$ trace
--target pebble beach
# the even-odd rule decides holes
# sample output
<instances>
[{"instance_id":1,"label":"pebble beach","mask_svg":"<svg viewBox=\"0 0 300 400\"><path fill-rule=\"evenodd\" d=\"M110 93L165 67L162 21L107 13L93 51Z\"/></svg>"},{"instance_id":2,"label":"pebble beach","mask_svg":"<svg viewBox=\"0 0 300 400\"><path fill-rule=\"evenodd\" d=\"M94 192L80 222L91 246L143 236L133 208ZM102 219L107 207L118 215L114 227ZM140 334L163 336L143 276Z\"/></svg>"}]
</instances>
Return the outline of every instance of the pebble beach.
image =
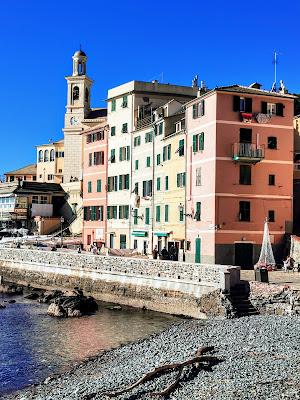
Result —
<instances>
[{"instance_id":1,"label":"pebble beach","mask_svg":"<svg viewBox=\"0 0 300 400\"><path fill-rule=\"evenodd\" d=\"M104 400L109 399L103 392L126 387L157 366L174 362L180 362L193 356L196 350L203 346L215 346L214 356L220 360L212 366L210 371L200 370L195 373L189 366L185 368L183 377L178 386L168 398L176 400L210 399L219 400L235 400L239 399L258 400L300 399L300 316L252 316L230 320L188 320L177 322L162 332L136 342L103 353L82 363L66 373L46 379L43 383L5 397L6 400L60 400L64 399L77 400L89 399ZM149 393L165 388L175 379L176 373L173 372L159 377L117 397L118 400L154 399Z\"/></svg>"}]
</instances>

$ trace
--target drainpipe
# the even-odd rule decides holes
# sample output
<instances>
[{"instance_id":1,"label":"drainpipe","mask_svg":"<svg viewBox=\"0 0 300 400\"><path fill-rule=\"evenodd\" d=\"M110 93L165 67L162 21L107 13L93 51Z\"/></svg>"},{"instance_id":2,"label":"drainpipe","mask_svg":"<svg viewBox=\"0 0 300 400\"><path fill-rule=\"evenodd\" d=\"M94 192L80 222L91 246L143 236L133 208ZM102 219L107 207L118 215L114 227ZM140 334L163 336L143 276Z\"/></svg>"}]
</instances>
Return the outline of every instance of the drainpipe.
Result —
<instances>
[{"instance_id":1,"label":"drainpipe","mask_svg":"<svg viewBox=\"0 0 300 400\"><path fill-rule=\"evenodd\" d=\"M156 140L155 131L155 123L153 122L151 126L152 126L153 131L152 136L153 134L152 141L152 157L153 161L152 170L152 195L151 214L151 221L152 219L151 226L151 254L154 247L153 245L154 239L154 200L155 180L155 138Z\"/></svg>"},{"instance_id":2,"label":"drainpipe","mask_svg":"<svg viewBox=\"0 0 300 400\"><path fill-rule=\"evenodd\" d=\"M187 134L186 129L184 130L185 136L184 147L185 165L185 170L186 182L184 190L184 206L185 214L187 214L187 148L188 150L187 141ZM186 253L187 249L187 217L186 215L184 216L185 220L185 224L184 243L184 253ZM191 186L191 181L190 184Z\"/></svg>"}]
</instances>

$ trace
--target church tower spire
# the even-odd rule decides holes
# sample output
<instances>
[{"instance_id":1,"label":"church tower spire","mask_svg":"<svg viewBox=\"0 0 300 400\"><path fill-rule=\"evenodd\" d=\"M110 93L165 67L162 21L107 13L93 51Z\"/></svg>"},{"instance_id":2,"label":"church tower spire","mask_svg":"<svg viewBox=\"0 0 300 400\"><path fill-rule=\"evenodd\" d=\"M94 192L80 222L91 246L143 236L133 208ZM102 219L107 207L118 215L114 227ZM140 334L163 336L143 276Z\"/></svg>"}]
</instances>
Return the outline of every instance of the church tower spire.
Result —
<instances>
[{"instance_id":1,"label":"church tower spire","mask_svg":"<svg viewBox=\"0 0 300 400\"><path fill-rule=\"evenodd\" d=\"M72 58L73 58L73 76L77 76L86 75L86 67L87 57L85 53L81 49L77 51L76 51Z\"/></svg>"}]
</instances>

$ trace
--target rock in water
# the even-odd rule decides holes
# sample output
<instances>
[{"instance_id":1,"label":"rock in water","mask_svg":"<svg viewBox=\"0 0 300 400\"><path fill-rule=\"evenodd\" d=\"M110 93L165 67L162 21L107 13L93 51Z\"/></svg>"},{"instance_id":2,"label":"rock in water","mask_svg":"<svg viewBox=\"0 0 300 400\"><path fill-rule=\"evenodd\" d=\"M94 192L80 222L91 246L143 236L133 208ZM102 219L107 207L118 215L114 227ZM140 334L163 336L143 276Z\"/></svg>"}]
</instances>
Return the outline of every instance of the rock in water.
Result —
<instances>
[{"instance_id":1,"label":"rock in water","mask_svg":"<svg viewBox=\"0 0 300 400\"><path fill-rule=\"evenodd\" d=\"M82 295L72 296L68 296L62 295L52 300L50 305L48 309L48 314L53 316L60 317L80 317L84 315L92 313L98 310L98 306L96 302L92 297L87 297Z\"/></svg>"},{"instance_id":2,"label":"rock in water","mask_svg":"<svg viewBox=\"0 0 300 400\"><path fill-rule=\"evenodd\" d=\"M0 309L5 309L7 307L5 305L0 303Z\"/></svg>"},{"instance_id":3,"label":"rock in water","mask_svg":"<svg viewBox=\"0 0 300 400\"><path fill-rule=\"evenodd\" d=\"M23 287L15 284L1 284L0 287L0 293L4 293L10 295L22 295L23 293Z\"/></svg>"},{"instance_id":4,"label":"rock in water","mask_svg":"<svg viewBox=\"0 0 300 400\"><path fill-rule=\"evenodd\" d=\"M39 293L35 292L31 292L33 293L28 294L30 295L24 296L24 298L32 300L35 300L39 298L40 297Z\"/></svg>"}]
</instances>

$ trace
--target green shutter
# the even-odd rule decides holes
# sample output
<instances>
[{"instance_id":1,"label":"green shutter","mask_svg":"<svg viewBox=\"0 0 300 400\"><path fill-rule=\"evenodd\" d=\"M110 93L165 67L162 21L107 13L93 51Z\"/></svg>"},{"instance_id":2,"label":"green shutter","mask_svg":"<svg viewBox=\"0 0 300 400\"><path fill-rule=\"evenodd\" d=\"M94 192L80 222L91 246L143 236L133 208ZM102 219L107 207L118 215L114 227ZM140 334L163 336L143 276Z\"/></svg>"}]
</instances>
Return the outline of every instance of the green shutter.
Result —
<instances>
[{"instance_id":1,"label":"green shutter","mask_svg":"<svg viewBox=\"0 0 300 400\"><path fill-rule=\"evenodd\" d=\"M90 180L88 183L88 193L91 193L92 191L92 183Z\"/></svg>"},{"instance_id":2,"label":"green shutter","mask_svg":"<svg viewBox=\"0 0 300 400\"><path fill-rule=\"evenodd\" d=\"M168 160L172 159L171 158L171 144L169 144L167 148L168 154Z\"/></svg>"},{"instance_id":3,"label":"green shutter","mask_svg":"<svg viewBox=\"0 0 300 400\"><path fill-rule=\"evenodd\" d=\"M169 220L169 206L167 205L165 205L165 222L168 222Z\"/></svg>"},{"instance_id":4,"label":"green shutter","mask_svg":"<svg viewBox=\"0 0 300 400\"><path fill-rule=\"evenodd\" d=\"M111 126L111 136L115 136L116 128L114 125L112 128Z\"/></svg>"},{"instance_id":5,"label":"green shutter","mask_svg":"<svg viewBox=\"0 0 300 400\"><path fill-rule=\"evenodd\" d=\"M117 191L118 189L118 178L116 175L114 178L114 191Z\"/></svg>"},{"instance_id":6,"label":"green shutter","mask_svg":"<svg viewBox=\"0 0 300 400\"><path fill-rule=\"evenodd\" d=\"M160 222L160 206L156 206L156 222Z\"/></svg>"},{"instance_id":7,"label":"green shutter","mask_svg":"<svg viewBox=\"0 0 300 400\"><path fill-rule=\"evenodd\" d=\"M167 175L165 178L165 190L169 190L169 178Z\"/></svg>"},{"instance_id":8,"label":"green shutter","mask_svg":"<svg viewBox=\"0 0 300 400\"><path fill-rule=\"evenodd\" d=\"M196 220L199 221L201 220L201 202L196 202Z\"/></svg>"},{"instance_id":9,"label":"green shutter","mask_svg":"<svg viewBox=\"0 0 300 400\"><path fill-rule=\"evenodd\" d=\"M138 210L136 209L134 209L134 224L137 225L138 223L138 217L137 219L138 215Z\"/></svg>"},{"instance_id":10,"label":"green shutter","mask_svg":"<svg viewBox=\"0 0 300 400\"><path fill-rule=\"evenodd\" d=\"M109 206L107 206L107 219L110 219L111 217L111 207Z\"/></svg>"},{"instance_id":11,"label":"green shutter","mask_svg":"<svg viewBox=\"0 0 300 400\"><path fill-rule=\"evenodd\" d=\"M186 184L186 173L183 173L182 176L183 186L187 185Z\"/></svg>"},{"instance_id":12,"label":"green shutter","mask_svg":"<svg viewBox=\"0 0 300 400\"><path fill-rule=\"evenodd\" d=\"M127 146L126 157L127 160L130 160L130 146Z\"/></svg>"},{"instance_id":13,"label":"green shutter","mask_svg":"<svg viewBox=\"0 0 300 400\"><path fill-rule=\"evenodd\" d=\"M119 190L122 190L123 188L123 175L120 175L119 178Z\"/></svg>"},{"instance_id":14,"label":"green shutter","mask_svg":"<svg viewBox=\"0 0 300 400\"><path fill-rule=\"evenodd\" d=\"M151 159L149 155L146 160L146 167L150 167L151 161Z\"/></svg>"},{"instance_id":15,"label":"green shutter","mask_svg":"<svg viewBox=\"0 0 300 400\"><path fill-rule=\"evenodd\" d=\"M101 180L97 180L97 192L101 192L102 190L102 184Z\"/></svg>"},{"instance_id":16,"label":"green shutter","mask_svg":"<svg viewBox=\"0 0 300 400\"><path fill-rule=\"evenodd\" d=\"M135 170L138 170L139 164L139 160L135 160Z\"/></svg>"},{"instance_id":17,"label":"green shutter","mask_svg":"<svg viewBox=\"0 0 300 400\"><path fill-rule=\"evenodd\" d=\"M111 111L115 111L116 109L116 100L114 99L112 99L111 104Z\"/></svg>"},{"instance_id":18,"label":"green shutter","mask_svg":"<svg viewBox=\"0 0 300 400\"><path fill-rule=\"evenodd\" d=\"M196 119L197 117L197 104L194 104L193 107L193 119Z\"/></svg>"},{"instance_id":19,"label":"green shutter","mask_svg":"<svg viewBox=\"0 0 300 400\"><path fill-rule=\"evenodd\" d=\"M199 139L199 147L198 147L200 151L203 151L204 149L204 132L202 132L201 134L200 132Z\"/></svg>"},{"instance_id":20,"label":"green shutter","mask_svg":"<svg viewBox=\"0 0 300 400\"><path fill-rule=\"evenodd\" d=\"M141 138L142 137L138 136L138 143L139 147L141 143Z\"/></svg>"},{"instance_id":21,"label":"green shutter","mask_svg":"<svg viewBox=\"0 0 300 400\"><path fill-rule=\"evenodd\" d=\"M103 206L100 206L99 209L99 220L102 221L103 221L104 217L103 219Z\"/></svg>"},{"instance_id":22,"label":"green shutter","mask_svg":"<svg viewBox=\"0 0 300 400\"><path fill-rule=\"evenodd\" d=\"M161 185L161 179L159 176L157 179L157 191L160 191Z\"/></svg>"},{"instance_id":23,"label":"green shutter","mask_svg":"<svg viewBox=\"0 0 300 400\"><path fill-rule=\"evenodd\" d=\"M193 135L193 151L194 153L198 151L198 142L197 144L198 135Z\"/></svg>"},{"instance_id":24,"label":"green shutter","mask_svg":"<svg viewBox=\"0 0 300 400\"><path fill-rule=\"evenodd\" d=\"M160 165L161 161L161 155L159 154L158 153L156 157L157 161L157 165Z\"/></svg>"},{"instance_id":25,"label":"green shutter","mask_svg":"<svg viewBox=\"0 0 300 400\"><path fill-rule=\"evenodd\" d=\"M123 161L122 151L122 147L120 147L119 152L119 161Z\"/></svg>"},{"instance_id":26,"label":"green shutter","mask_svg":"<svg viewBox=\"0 0 300 400\"><path fill-rule=\"evenodd\" d=\"M166 161L167 150L166 146L164 147L163 148L163 161Z\"/></svg>"},{"instance_id":27,"label":"green shutter","mask_svg":"<svg viewBox=\"0 0 300 400\"><path fill-rule=\"evenodd\" d=\"M129 174L126 174L125 177L125 189L129 189Z\"/></svg>"},{"instance_id":28,"label":"green shutter","mask_svg":"<svg viewBox=\"0 0 300 400\"><path fill-rule=\"evenodd\" d=\"M180 187L180 174L177 174L177 187Z\"/></svg>"},{"instance_id":29,"label":"green shutter","mask_svg":"<svg viewBox=\"0 0 300 400\"><path fill-rule=\"evenodd\" d=\"M179 213L179 221L182 222L183 222L184 218L184 209L182 208L180 208Z\"/></svg>"},{"instance_id":30,"label":"green shutter","mask_svg":"<svg viewBox=\"0 0 300 400\"><path fill-rule=\"evenodd\" d=\"M145 208L145 224L148 225L150 224L150 208Z\"/></svg>"}]
</instances>

